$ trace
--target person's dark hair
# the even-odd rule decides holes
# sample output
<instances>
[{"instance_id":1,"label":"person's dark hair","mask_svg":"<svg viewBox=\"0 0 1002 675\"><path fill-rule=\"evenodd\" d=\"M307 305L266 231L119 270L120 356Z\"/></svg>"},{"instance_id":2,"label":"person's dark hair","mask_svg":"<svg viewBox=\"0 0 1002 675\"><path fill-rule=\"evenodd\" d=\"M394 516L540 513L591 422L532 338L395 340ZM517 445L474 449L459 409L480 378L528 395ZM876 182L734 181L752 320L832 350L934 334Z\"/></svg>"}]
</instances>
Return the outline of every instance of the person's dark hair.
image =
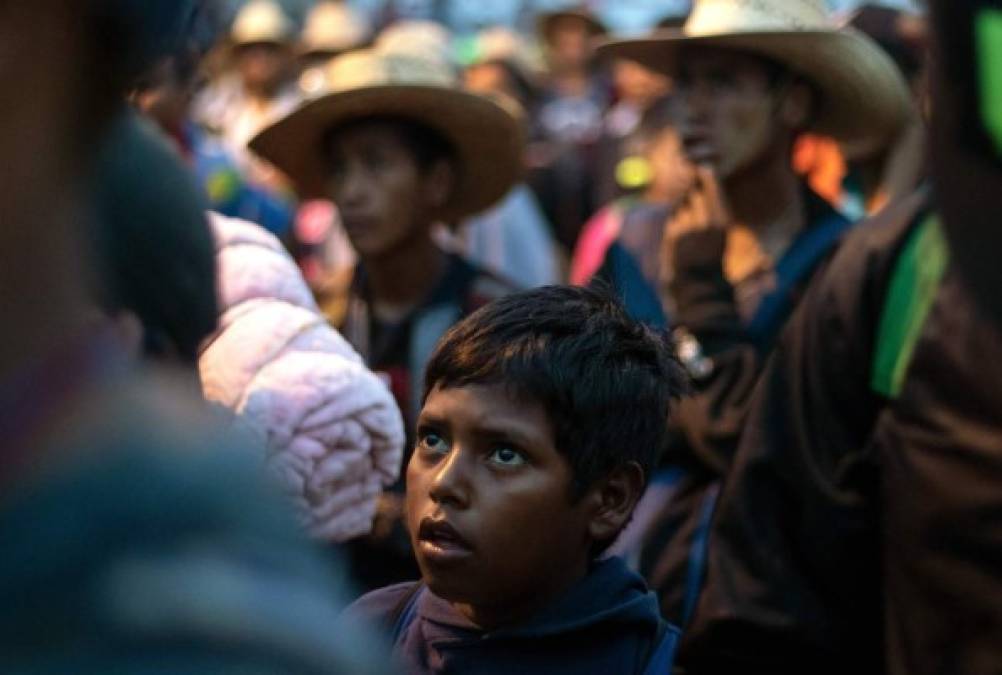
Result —
<instances>
[{"instance_id":1,"label":"person's dark hair","mask_svg":"<svg viewBox=\"0 0 1002 675\"><path fill-rule=\"evenodd\" d=\"M376 115L363 117L338 126L327 132L324 143L324 148L330 148L335 137L344 132L354 128L373 125L382 125L403 144L414 158L419 168L424 171L429 170L439 162L444 161L454 165L457 160L457 153L453 144L434 128L406 117L387 115Z\"/></svg>"},{"instance_id":2,"label":"person's dark hair","mask_svg":"<svg viewBox=\"0 0 1002 675\"><path fill-rule=\"evenodd\" d=\"M153 127L130 112L114 125L96 167L94 225L98 258L99 304L111 314L125 310L133 312L144 326L145 354L152 358L179 357L183 361L195 365L200 343L216 329L218 318L215 251L202 194L181 159Z\"/></svg>"},{"instance_id":3,"label":"person's dark hair","mask_svg":"<svg viewBox=\"0 0 1002 675\"><path fill-rule=\"evenodd\" d=\"M482 308L452 328L442 339L427 366L424 398L434 389L476 385L504 385L516 399L537 402L545 408L554 432L556 449L566 457L573 471L572 500L579 499L590 486L617 467L636 461L648 477L664 449L671 403L687 391L688 381L667 337L630 318L621 302L605 288L552 286L510 295Z\"/></svg>"}]
</instances>

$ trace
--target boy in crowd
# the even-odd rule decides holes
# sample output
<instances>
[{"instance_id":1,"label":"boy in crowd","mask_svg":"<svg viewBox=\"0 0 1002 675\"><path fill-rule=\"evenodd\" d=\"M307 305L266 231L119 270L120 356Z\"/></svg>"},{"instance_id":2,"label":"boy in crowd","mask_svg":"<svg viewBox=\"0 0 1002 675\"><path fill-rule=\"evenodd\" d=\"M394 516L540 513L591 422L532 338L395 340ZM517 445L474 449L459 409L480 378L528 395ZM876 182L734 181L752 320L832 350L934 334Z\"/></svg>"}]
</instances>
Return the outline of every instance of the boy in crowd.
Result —
<instances>
[{"instance_id":1,"label":"boy in crowd","mask_svg":"<svg viewBox=\"0 0 1002 675\"><path fill-rule=\"evenodd\" d=\"M371 592L348 609L348 615L379 621L392 628L395 650L409 672L546 673L669 673L678 631L660 619L656 598L619 557L601 558L630 518L663 445L670 405L685 389L685 378L665 338L631 319L619 302L602 290L550 286L495 301L454 327L442 340L429 364L415 450L407 470L406 516L423 579Z\"/></svg>"},{"instance_id":2,"label":"boy in crowd","mask_svg":"<svg viewBox=\"0 0 1002 675\"><path fill-rule=\"evenodd\" d=\"M511 290L509 286L457 256L445 253L432 238L434 225L453 222L489 207L509 191L521 170L523 139L517 118L493 100L458 89L454 73L437 60L363 50L335 59L328 72L331 92L307 104L254 139L251 148L289 174L303 198L330 198L337 206L346 231L360 259L338 328L374 371L384 373L411 430L420 407L423 371L437 341L457 320ZM386 497L383 509L390 533L376 534L386 545L365 554L362 583L374 588L413 575L412 556L399 520L401 487Z\"/></svg>"}]
</instances>

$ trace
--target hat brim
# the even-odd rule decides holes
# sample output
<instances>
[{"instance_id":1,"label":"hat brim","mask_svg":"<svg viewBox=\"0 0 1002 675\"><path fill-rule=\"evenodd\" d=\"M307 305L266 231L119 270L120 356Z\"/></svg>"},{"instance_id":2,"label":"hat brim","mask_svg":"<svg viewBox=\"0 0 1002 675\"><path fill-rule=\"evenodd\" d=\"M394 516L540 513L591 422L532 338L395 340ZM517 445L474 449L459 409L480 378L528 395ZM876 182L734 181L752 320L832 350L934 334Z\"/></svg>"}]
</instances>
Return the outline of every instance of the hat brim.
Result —
<instances>
[{"instance_id":1,"label":"hat brim","mask_svg":"<svg viewBox=\"0 0 1002 675\"><path fill-rule=\"evenodd\" d=\"M871 41L852 29L844 29L837 31L828 30L773 32L755 32L700 36L688 35L679 30L659 31L646 38L605 42L598 47L601 56L633 60L659 72L674 73L681 49L699 45L754 53L774 60L806 78L815 86L820 97L810 130L862 148L875 149L894 140L912 113L912 106L906 83L890 57Z\"/></svg>"},{"instance_id":2,"label":"hat brim","mask_svg":"<svg viewBox=\"0 0 1002 675\"><path fill-rule=\"evenodd\" d=\"M452 196L439 215L445 220L456 220L482 211L499 201L521 177L523 169L523 130L517 118L493 101L482 96L442 87L411 85L384 85L332 93L310 102L263 131L250 142L249 147L256 153L282 170L293 182L300 196L308 199L329 197L329 160L323 147L326 136L339 127L370 117L397 117L422 124L440 133L454 148L458 165Z\"/></svg>"}]
</instances>

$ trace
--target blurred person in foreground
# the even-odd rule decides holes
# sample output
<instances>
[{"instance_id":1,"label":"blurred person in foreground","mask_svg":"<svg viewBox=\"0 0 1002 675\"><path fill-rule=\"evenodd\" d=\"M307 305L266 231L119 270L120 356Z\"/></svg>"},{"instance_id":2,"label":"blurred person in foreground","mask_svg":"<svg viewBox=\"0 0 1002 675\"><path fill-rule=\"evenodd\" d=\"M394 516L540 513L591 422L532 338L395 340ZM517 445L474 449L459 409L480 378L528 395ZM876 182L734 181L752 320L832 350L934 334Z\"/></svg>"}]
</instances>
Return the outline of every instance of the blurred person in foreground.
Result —
<instances>
[{"instance_id":1,"label":"blurred person in foreground","mask_svg":"<svg viewBox=\"0 0 1002 675\"><path fill-rule=\"evenodd\" d=\"M2 536L0 642L5 669L12 672L149 673L152 663L171 672L382 672L386 664L374 662L365 636L336 622L340 586L298 536L285 511L239 457L240 444L216 432L201 403L156 374L139 374L122 356L122 343L97 313L96 262L87 247L87 181L118 160L136 126L112 121L132 80L188 31L194 2L53 1L7 5L0 21L0 40L13 58L0 67L3 90L33 92L13 99L0 111L0 146L2 154L0 299L8 322L0 348L1 408L0 532ZM113 140L99 156L95 142L108 132ZM198 287L206 277L193 268L191 282ZM199 198L193 189L177 199Z\"/></svg>"},{"instance_id":2,"label":"blurred person in foreground","mask_svg":"<svg viewBox=\"0 0 1002 675\"><path fill-rule=\"evenodd\" d=\"M536 119L542 140L531 148L529 181L554 229L554 236L569 254L575 244L581 227L597 206L593 198L592 171L596 145L602 130L602 119L609 102L609 86L595 69L593 40L606 32L604 27L589 11L575 8L542 14L537 21L537 36L543 46L547 69Z\"/></svg>"},{"instance_id":3,"label":"blurred person in foreground","mask_svg":"<svg viewBox=\"0 0 1002 675\"><path fill-rule=\"evenodd\" d=\"M520 182L495 206L462 222L456 230L457 244L469 259L491 270L520 287L528 288L558 283L563 277L557 245L552 236L552 229L532 191L524 182ZM480 33L467 44L463 81L467 90L490 96L507 97L518 103L525 115L522 120L525 126L532 126L531 112L535 107L538 94L538 69L532 61L527 44L516 34L505 28L493 28ZM525 132L530 138L533 132L531 128Z\"/></svg>"},{"instance_id":4,"label":"blurred person in foreground","mask_svg":"<svg viewBox=\"0 0 1002 675\"><path fill-rule=\"evenodd\" d=\"M640 568L660 594L665 617L684 626L693 611L708 518L712 515L720 482L727 476L738 436L745 424L748 401L765 361L809 282L823 267L853 223L805 186L792 167L791 154L797 135L812 129L848 141L877 143L898 133L911 113L906 86L889 57L865 36L833 26L822 1L770 0L751 5L734 0L700 0L682 29L608 46L612 53L674 73L683 113L680 130L689 159L697 166L693 187L666 221L660 270L664 304L680 344L681 355L695 381L695 395L679 404L667 461L684 472L673 496L665 503L646 536L640 555Z\"/></svg>"},{"instance_id":5,"label":"blurred person in foreground","mask_svg":"<svg viewBox=\"0 0 1002 675\"><path fill-rule=\"evenodd\" d=\"M439 60L370 50L344 55L331 64L329 93L308 103L255 138L251 148L287 173L305 198L328 197L338 206L346 231L359 256L345 314L337 325L370 368L385 375L412 434L420 402L423 371L438 338L458 320L512 287L459 256L446 253L435 243L432 232L436 224L456 222L497 202L510 190L521 170L523 144L517 117L494 101L459 89L453 72ZM401 484L385 498L385 528L377 527L371 550L361 543L358 550L364 564L358 570L367 585L381 585L413 575L414 563L399 515Z\"/></svg>"},{"instance_id":6,"label":"blurred person in foreground","mask_svg":"<svg viewBox=\"0 0 1002 675\"><path fill-rule=\"evenodd\" d=\"M987 675L998 672L1002 657L1002 393L1002 315L999 311L998 213L1002 182L1002 111L997 94L1002 75L1002 12L996 2L934 2L932 6L933 45L931 105L932 187L895 204L852 234L808 293L762 378L711 533L706 582L687 641L686 672L865 673Z\"/></svg>"}]
</instances>

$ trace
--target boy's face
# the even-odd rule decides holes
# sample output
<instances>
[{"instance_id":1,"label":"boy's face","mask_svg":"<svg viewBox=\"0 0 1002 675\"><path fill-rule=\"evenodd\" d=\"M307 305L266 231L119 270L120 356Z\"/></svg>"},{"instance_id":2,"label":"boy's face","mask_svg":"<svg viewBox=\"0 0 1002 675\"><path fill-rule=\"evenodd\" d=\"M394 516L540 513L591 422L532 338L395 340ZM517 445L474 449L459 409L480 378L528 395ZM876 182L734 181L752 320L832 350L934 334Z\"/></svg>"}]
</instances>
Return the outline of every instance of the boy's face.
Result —
<instances>
[{"instance_id":1,"label":"boy's face","mask_svg":"<svg viewBox=\"0 0 1002 675\"><path fill-rule=\"evenodd\" d=\"M513 400L501 385L472 385L443 389L436 387L429 395L418 422L417 446L407 469L407 516L412 542L425 582L435 595L450 601L482 627L520 620L586 575L594 536L595 501L586 497L571 503L572 469L566 458L557 452L548 415L539 404Z\"/></svg>"},{"instance_id":2,"label":"boy's face","mask_svg":"<svg viewBox=\"0 0 1002 675\"><path fill-rule=\"evenodd\" d=\"M338 208L346 233L362 258L377 258L397 250L418 236L427 236L432 203L436 198L429 186L426 172L422 171L411 151L402 141L392 125L381 123L351 125L336 133L329 144L330 168L329 195Z\"/></svg>"}]
</instances>

